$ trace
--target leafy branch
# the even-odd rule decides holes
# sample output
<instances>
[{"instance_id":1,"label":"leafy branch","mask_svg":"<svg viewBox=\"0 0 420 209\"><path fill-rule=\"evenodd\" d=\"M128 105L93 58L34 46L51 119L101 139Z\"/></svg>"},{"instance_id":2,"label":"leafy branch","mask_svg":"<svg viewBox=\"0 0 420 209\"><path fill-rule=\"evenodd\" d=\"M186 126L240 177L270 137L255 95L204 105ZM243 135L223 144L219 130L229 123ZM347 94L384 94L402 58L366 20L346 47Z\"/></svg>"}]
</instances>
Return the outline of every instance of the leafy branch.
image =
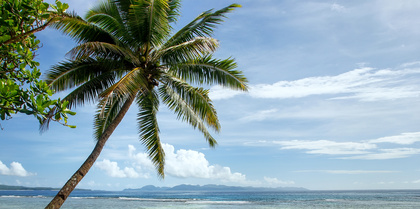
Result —
<instances>
[{"instance_id":1,"label":"leafy branch","mask_svg":"<svg viewBox=\"0 0 420 209\"><path fill-rule=\"evenodd\" d=\"M67 124L68 115L76 114L67 108L68 102L57 99L51 99L53 92L50 88L44 81L40 80L41 73L38 68L39 63L34 61L35 53L39 47L40 41L36 38L35 33L43 30L52 23L68 16L65 12L69 5L56 0L56 5L51 5L40 0L0 0L0 120L6 120L11 119L13 114L22 113L35 116L39 121L41 125L47 120L52 120L69 127L74 128L74 126Z\"/></svg>"}]
</instances>

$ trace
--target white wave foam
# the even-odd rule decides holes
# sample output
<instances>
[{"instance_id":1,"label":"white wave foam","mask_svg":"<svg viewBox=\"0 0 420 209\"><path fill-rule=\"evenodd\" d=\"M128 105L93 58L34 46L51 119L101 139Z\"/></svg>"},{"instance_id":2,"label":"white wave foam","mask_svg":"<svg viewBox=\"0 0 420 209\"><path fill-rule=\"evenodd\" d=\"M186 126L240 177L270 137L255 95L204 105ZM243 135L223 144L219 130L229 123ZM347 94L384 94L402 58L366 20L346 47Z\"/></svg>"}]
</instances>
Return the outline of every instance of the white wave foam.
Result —
<instances>
[{"instance_id":1,"label":"white wave foam","mask_svg":"<svg viewBox=\"0 0 420 209\"><path fill-rule=\"evenodd\" d=\"M0 197L3 198L46 198L48 197L41 195L33 196L29 196L13 195L1 195Z\"/></svg>"},{"instance_id":2,"label":"white wave foam","mask_svg":"<svg viewBox=\"0 0 420 209\"><path fill-rule=\"evenodd\" d=\"M326 202L348 202L351 200L339 199L325 199Z\"/></svg>"},{"instance_id":3,"label":"white wave foam","mask_svg":"<svg viewBox=\"0 0 420 209\"><path fill-rule=\"evenodd\" d=\"M99 199L99 197L71 197L69 198L76 199Z\"/></svg>"},{"instance_id":4,"label":"white wave foam","mask_svg":"<svg viewBox=\"0 0 420 209\"><path fill-rule=\"evenodd\" d=\"M10 195L1 195L0 197L5 198L21 198L26 196L22 196Z\"/></svg>"},{"instance_id":5,"label":"white wave foam","mask_svg":"<svg viewBox=\"0 0 420 209\"><path fill-rule=\"evenodd\" d=\"M187 199L166 199L150 198L143 198L127 197L119 197L117 198L121 200L136 201L146 201L163 202L186 202L189 200Z\"/></svg>"},{"instance_id":6,"label":"white wave foam","mask_svg":"<svg viewBox=\"0 0 420 209\"><path fill-rule=\"evenodd\" d=\"M196 200L192 201L188 201L185 203L192 204L219 204L228 205L233 204L231 205L236 204L248 204L251 202L247 201L219 201L203 200Z\"/></svg>"}]
</instances>

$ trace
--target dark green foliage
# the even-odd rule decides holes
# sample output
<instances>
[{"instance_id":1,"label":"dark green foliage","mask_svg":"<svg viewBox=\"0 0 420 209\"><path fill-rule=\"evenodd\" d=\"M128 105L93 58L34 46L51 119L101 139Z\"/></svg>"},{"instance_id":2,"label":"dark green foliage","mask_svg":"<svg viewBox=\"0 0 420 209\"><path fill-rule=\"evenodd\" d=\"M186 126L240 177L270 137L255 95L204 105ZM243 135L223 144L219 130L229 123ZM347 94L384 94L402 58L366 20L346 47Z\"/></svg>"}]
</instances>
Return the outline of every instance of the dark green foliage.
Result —
<instances>
[{"instance_id":1,"label":"dark green foliage","mask_svg":"<svg viewBox=\"0 0 420 209\"><path fill-rule=\"evenodd\" d=\"M42 30L50 24L65 15L64 12L69 6L58 1L52 6L53 10L49 10L50 5L40 0L9 0L5 1L1 0L0 7L0 116L1 120L11 119L13 114L22 113L35 116L41 124L47 119L56 121L73 128L75 127L67 124L68 114L75 115L67 107L68 102L63 102L59 99L55 100L50 99L53 92L45 82L40 80L41 73L38 68L39 63L34 60L35 54L39 46L40 42L34 34Z\"/></svg>"}]
</instances>

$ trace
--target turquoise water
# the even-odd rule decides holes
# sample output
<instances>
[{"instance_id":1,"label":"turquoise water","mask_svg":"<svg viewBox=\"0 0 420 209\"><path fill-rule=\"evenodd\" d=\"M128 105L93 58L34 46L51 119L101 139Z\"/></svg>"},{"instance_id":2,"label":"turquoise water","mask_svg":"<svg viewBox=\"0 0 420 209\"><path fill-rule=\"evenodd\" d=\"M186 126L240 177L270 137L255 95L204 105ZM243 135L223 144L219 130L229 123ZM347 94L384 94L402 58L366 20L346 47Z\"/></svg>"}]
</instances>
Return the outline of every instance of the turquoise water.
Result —
<instances>
[{"instance_id":1,"label":"turquoise water","mask_svg":"<svg viewBox=\"0 0 420 209\"><path fill-rule=\"evenodd\" d=\"M294 192L148 192L126 192L88 191L74 191L62 208L72 209L79 208L99 208L103 209L132 208L139 209L144 208L163 209L161 208L182 209L231 209L249 209L253 208L258 209L287 208L350 208L365 209L390 208L394 209L411 208L420 208L420 190L402 190L400 191L393 190L389 191L316 191ZM0 191L0 209L44 208L55 194L55 191Z\"/></svg>"}]
</instances>

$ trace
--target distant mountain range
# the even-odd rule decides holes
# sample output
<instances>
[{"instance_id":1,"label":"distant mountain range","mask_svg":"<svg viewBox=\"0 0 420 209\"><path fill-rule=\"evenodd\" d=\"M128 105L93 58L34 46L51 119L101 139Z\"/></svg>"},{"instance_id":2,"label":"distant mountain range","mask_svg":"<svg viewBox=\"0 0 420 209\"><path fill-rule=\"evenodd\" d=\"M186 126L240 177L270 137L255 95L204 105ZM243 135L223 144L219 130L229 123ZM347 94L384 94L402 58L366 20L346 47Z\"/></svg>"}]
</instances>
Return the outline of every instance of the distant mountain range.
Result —
<instances>
[{"instance_id":1,"label":"distant mountain range","mask_svg":"<svg viewBox=\"0 0 420 209\"><path fill-rule=\"evenodd\" d=\"M232 186L218 185L210 184L201 186L199 185L189 185L184 184L171 187L157 187L152 185L148 185L141 188L135 189L125 189L122 191L131 192L161 192L184 191L211 191L215 192L220 191L230 191L234 192L245 191L309 191L308 189L299 187L279 187L275 188L259 187L246 187ZM58 190L61 188L43 187L29 187L19 186L1 185L0 183L0 190ZM81 191L90 191L90 189L74 189Z\"/></svg>"},{"instance_id":2,"label":"distant mountain range","mask_svg":"<svg viewBox=\"0 0 420 209\"><path fill-rule=\"evenodd\" d=\"M156 187L152 185L148 185L141 188L135 189L125 189L122 191L144 192L153 192L176 191L236 191L234 192L243 191L308 191L308 189L299 187L279 187L275 188L259 187L246 187L232 186L218 185L210 184L201 186L199 185L189 185L183 184L178 186L170 187Z\"/></svg>"},{"instance_id":3,"label":"distant mountain range","mask_svg":"<svg viewBox=\"0 0 420 209\"><path fill-rule=\"evenodd\" d=\"M0 183L0 190L60 190L60 188L43 187L30 187L18 186L2 185ZM89 189L74 189L76 190L85 191L89 191Z\"/></svg>"}]
</instances>

